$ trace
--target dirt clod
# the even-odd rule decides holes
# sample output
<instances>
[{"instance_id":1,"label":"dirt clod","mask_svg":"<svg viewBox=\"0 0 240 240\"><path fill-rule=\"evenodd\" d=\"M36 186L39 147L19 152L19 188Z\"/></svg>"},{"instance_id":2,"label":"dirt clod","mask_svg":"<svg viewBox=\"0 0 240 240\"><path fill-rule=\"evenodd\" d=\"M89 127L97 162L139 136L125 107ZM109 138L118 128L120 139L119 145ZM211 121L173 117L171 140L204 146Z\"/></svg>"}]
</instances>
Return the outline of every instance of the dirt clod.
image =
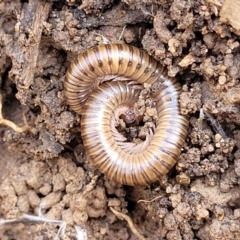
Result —
<instances>
[{"instance_id":1,"label":"dirt clod","mask_svg":"<svg viewBox=\"0 0 240 240\"><path fill-rule=\"evenodd\" d=\"M184 239L191 240L240 239L240 195L239 191L240 177L240 49L239 1L225 0L168 0L123 0L119 1L107 0L78 1L74 0L58 1L17 1L0 1L0 211L0 239L127 239ZM108 179L95 168L86 153L81 137L81 118L69 108L65 100L63 85L67 68L77 55L91 47L106 43L126 43L143 49L163 65L167 76L176 78L180 85L179 112L189 119L188 133L180 156L174 168L157 182L145 187L135 187L123 186ZM141 127L129 126L120 118L119 125L132 142L141 143L154 131L157 115L154 101L151 95L155 86L145 84L138 102L135 106Z\"/></svg>"}]
</instances>

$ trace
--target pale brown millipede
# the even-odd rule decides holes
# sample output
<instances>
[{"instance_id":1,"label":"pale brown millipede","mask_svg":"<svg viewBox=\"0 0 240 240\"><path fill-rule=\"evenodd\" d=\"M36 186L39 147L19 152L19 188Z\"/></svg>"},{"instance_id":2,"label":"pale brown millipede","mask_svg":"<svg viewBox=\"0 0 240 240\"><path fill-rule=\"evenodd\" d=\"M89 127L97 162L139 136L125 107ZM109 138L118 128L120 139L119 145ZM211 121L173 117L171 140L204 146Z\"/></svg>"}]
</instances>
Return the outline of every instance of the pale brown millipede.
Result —
<instances>
[{"instance_id":1,"label":"pale brown millipede","mask_svg":"<svg viewBox=\"0 0 240 240\"><path fill-rule=\"evenodd\" d=\"M107 44L91 48L84 52L78 55L77 59L71 64L66 74L64 85L65 95L68 103L72 109L81 115L81 134L87 155L91 158L96 167L110 179L117 182L128 185L146 185L156 181L173 167L179 156L187 134L188 122L186 118L180 115L179 106L179 94L180 86L176 79L167 77L166 71L160 63L146 53L146 52L135 47L124 44ZM125 81L136 81L141 84L145 83L152 84L157 81L161 83L159 92L155 99L158 118L156 121L156 128L154 134L151 139L142 144L140 148L133 148L125 146L124 140L119 140L119 135L112 123L119 104L124 111L129 111L130 119L134 116L133 111L127 109L132 107L137 100L140 90L134 88ZM108 81L117 77L120 81Z\"/></svg>"}]
</instances>

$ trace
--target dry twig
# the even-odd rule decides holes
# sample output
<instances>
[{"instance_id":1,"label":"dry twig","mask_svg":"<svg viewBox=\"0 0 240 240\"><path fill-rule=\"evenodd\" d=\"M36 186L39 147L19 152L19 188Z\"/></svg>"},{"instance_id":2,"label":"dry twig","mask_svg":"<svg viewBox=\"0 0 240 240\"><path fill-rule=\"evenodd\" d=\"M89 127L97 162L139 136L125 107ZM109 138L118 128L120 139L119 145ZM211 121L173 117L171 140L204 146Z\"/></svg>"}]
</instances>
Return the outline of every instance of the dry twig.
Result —
<instances>
[{"instance_id":1,"label":"dry twig","mask_svg":"<svg viewBox=\"0 0 240 240\"><path fill-rule=\"evenodd\" d=\"M133 223L131 218L128 216L120 212L119 212L111 207L110 208L110 209L118 218L126 220L129 226L129 227L134 234L138 237L138 239L142 240L146 240L145 239L137 230Z\"/></svg>"},{"instance_id":2,"label":"dry twig","mask_svg":"<svg viewBox=\"0 0 240 240\"><path fill-rule=\"evenodd\" d=\"M33 127L29 126L26 120L25 116L23 116L24 120L24 125L25 126L21 127L17 125L13 122L4 118L2 114L2 95L0 92L0 125L4 125L9 127L11 128L15 131L19 133L20 133L28 131L34 134L36 131L37 130Z\"/></svg>"}]
</instances>

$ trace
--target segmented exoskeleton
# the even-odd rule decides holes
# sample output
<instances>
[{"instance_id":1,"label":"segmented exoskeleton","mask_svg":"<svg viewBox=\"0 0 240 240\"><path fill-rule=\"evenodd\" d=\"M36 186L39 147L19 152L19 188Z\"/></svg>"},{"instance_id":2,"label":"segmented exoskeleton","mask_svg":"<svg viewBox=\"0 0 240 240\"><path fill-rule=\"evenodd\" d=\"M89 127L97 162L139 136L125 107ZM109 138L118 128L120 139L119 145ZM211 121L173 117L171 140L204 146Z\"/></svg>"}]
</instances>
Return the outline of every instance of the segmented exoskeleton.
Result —
<instances>
[{"instance_id":1,"label":"segmented exoskeleton","mask_svg":"<svg viewBox=\"0 0 240 240\"><path fill-rule=\"evenodd\" d=\"M71 64L66 74L66 78L64 83L65 95L68 103L72 109L81 115L81 134L86 152L97 168L113 181L128 185L146 185L156 181L173 167L179 156L187 134L188 121L185 117L181 116L179 108L179 91L181 87L175 78L171 78L167 77L166 71L162 65L144 51L132 46L124 44L107 44L91 48L84 52L78 55L77 59ZM132 87L131 85L127 84L127 80L135 81L141 84L147 83L152 84L157 81L161 83L159 92L155 99L158 118L156 121L156 128L153 137L145 147L134 152L123 145L125 144L115 139L112 123L113 115L116 108L122 105L131 107L133 103L137 101L140 90ZM108 81L112 79L120 81Z\"/></svg>"}]
</instances>

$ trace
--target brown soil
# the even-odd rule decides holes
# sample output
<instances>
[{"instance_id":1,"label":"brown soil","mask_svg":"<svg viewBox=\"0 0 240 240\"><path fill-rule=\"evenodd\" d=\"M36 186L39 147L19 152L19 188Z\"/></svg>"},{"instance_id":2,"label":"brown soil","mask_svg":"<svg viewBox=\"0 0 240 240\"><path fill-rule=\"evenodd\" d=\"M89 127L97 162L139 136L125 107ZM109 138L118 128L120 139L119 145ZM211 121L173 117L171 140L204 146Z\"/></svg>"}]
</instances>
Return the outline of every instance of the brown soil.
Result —
<instances>
[{"instance_id":1,"label":"brown soil","mask_svg":"<svg viewBox=\"0 0 240 240\"><path fill-rule=\"evenodd\" d=\"M40 0L20 1L0 1L0 88L3 118L0 123L0 239L91 239L112 239L131 240L140 238L145 239L191 240L240 239L240 149L240 110L240 46L239 42L240 30L239 18L240 6L239 1L223 0L153 0L91 1L66 0L45 2ZM183 87L180 98L181 112L190 120L189 133L178 162L172 171L158 182L146 187L128 187L109 181L92 166L91 161L84 153L84 149L79 132L80 117L69 109L64 99L63 84L65 74L70 62L79 53L93 46L106 43L119 41L145 49L166 67L170 77L176 76ZM133 224L123 217L119 217L110 209L114 209L129 217ZM66 229L62 228L66 222Z\"/></svg>"}]
</instances>

